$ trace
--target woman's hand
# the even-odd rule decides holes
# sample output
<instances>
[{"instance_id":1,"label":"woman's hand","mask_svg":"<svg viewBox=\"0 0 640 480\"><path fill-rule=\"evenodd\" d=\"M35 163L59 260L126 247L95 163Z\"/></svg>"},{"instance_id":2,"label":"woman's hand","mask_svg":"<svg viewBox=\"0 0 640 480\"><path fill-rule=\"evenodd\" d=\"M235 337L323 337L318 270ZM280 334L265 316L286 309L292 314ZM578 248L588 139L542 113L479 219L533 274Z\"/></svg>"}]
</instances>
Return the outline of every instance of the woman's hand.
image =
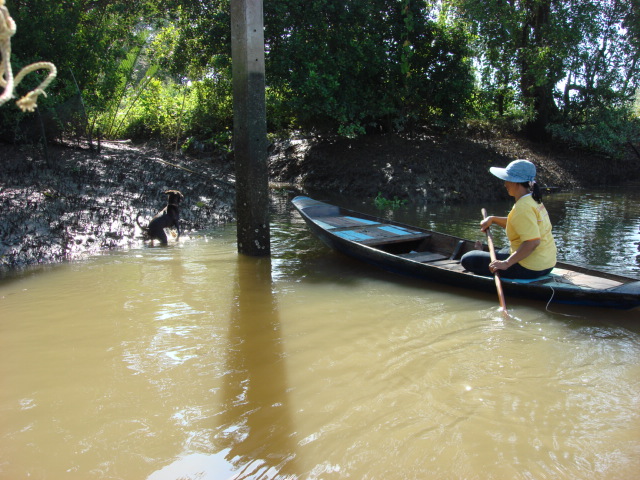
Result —
<instances>
[{"instance_id":1,"label":"woman's hand","mask_svg":"<svg viewBox=\"0 0 640 480\"><path fill-rule=\"evenodd\" d=\"M498 270L505 270L527 257L537 248L540 243L540 239L535 239L522 242L518 250L511 255L505 260L498 260L490 262L489 268L492 273Z\"/></svg>"},{"instance_id":2,"label":"woman's hand","mask_svg":"<svg viewBox=\"0 0 640 480\"><path fill-rule=\"evenodd\" d=\"M507 260L501 261L502 260L497 260L492 262L491 262L489 266L490 271L493 273L498 270L506 270L511 266Z\"/></svg>"}]
</instances>

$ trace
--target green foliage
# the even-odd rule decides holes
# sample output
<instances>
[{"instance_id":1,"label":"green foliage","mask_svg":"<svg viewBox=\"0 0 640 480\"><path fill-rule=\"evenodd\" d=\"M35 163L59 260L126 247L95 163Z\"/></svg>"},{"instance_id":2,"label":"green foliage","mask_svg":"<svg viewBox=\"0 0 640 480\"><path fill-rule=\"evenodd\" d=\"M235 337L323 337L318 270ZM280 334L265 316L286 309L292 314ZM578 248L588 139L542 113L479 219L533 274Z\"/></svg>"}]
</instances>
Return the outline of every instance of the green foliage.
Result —
<instances>
[{"instance_id":1,"label":"green foliage","mask_svg":"<svg viewBox=\"0 0 640 480\"><path fill-rule=\"evenodd\" d=\"M115 86L120 82L120 73L116 67L136 40L141 18L153 19L157 12L158 0L146 0L135 2L123 2L112 0L89 2L85 0L67 0L63 2L44 0L11 0L7 6L17 25L17 32L12 38L12 61L15 71L28 63L44 60L53 62L58 70L58 76L47 90L47 96L39 99L39 107L44 110L53 106L63 104L81 91L84 97L84 102L89 112L103 112L117 94ZM21 116L15 109L3 109L0 125L0 132L11 135ZM37 75L29 75L21 86L21 92L34 87L41 77Z\"/></svg>"},{"instance_id":2,"label":"green foliage","mask_svg":"<svg viewBox=\"0 0 640 480\"><path fill-rule=\"evenodd\" d=\"M141 72L137 71L138 62L148 35L145 32L141 34L139 39L141 44L137 45L130 49L120 63L116 68L117 75L113 81L113 86L116 93L106 107L106 110L103 121L98 123L102 126L101 130L107 138L112 137L117 135L119 130L126 119L127 114L121 110L126 107L126 113L132 108L139 95L145 88L157 70L157 67L149 68L153 71ZM129 105L124 104L126 95L128 95Z\"/></svg>"},{"instance_id":3,"label":"green foliage","mask_svg":"<svg viewBox=\"0 0 640 480\"><path fill-rule=\"evenodd\" d=\"M114 132L115 136L141 139L148 138L157 138L172 144L176 143L182 149L191 149L212 148L216 150L229 151L231 143L232 103L229 82L207 79L183 85L158 78L150 78L141 89L130 89L128 95L123 100L117 122L122 127Z\"/></svg>"},{"instance_id":4,"label":"green foliage","mask_svg":"<svg viewBox=\"0 0 640 480\"><path fill-rule=\"evenodd\" d=\"M629 114L640 85L640 27L638 2L535 0L514 0L509 2L386 0L275 0L264 3L268 129L272 132L299 129L348 137L381 131L412 131L423 125L447 129L473 117L501 124L548 127L558 139L612 153L620 144L637 137L637 117ZM43 109L64 103L78 93L74 75L92 121L109 136L158 137L183 148L208 147L230 149L233 120L231 71L230 0L142 0L138 2L70 0L11 0L9 7L19 29L13 40L14 71L36 60L54 61L60 74L40 103ZM25 114L6 107L0 113L0 133L12 131ZM40 80L36 74L20 88L32 88Z\"/></svg>"},{"instance_id":5,"label":"green foliage","mask_svg":"<svg viewBox=\"0 0 640 480\"><path fill-rule=\"evenodd\" d=\"M265 4L267 55L267 77L273 90L287 90L288 96L282 107L293 115L298 126L353 137L371 130L400 130L411 127L416 122L433 121L448 125L460 121L468 107L473 84L464 31L442 28L430 20L426 4L414 1L368 0L352 0L348 2L284 0Z\"/></svg>"},{"instance_id":6,"label":"green foliage","mask_svg":"<svg viewBox=\"0 0 640 480\"><path fill-rule=\"evenodd\" d=\"M176 85L164 83L159 79L153 78L146 83L146 88L139 93L141 94L124 99L124 105L128 122L124 122L124 117L118 124L127 126L125 130L113 132L121 136L136 138L145 138L154 137L170 139L175 137L184 99L179 89Z\"/></svg>"},{"instance_id":7,"label":"green foliage","mask_svg":"<svg viewBox=\"0 0 640 480\"><path fill-rule=\"evenodd\" d=\"M407 200L399 199L396 195L393 200L388 199L383 196L380 191L374 200L374 205L379 209L393 209L398 208L403 205L407 203Z\"/></svg>"},{"instance_id":8,"label":"green foliage","mask_svg":"<svg viewBox=\"0 0 640 480\"><path fill-rule=\"evenodd\" d=\"M508 2L478 2L474 0L450 0L449 4L473 33L482 93L477 111L490 118L504 115L515 108L521 110L533 133L542 134L548 125L560 122L574 115L573 109L586 107L575 102L575 91L579 91L591 112L597 118L601 114L592 108L599 101L603 108L628 104L629 97L640 83L640 67L637 35L640 23L637 10L631 2L612 2L601 0L587 0L576 2L568 2L561 0L516 0ZM616 92L620 94L611 96L603 103L605 92ZM566 86L564 92L559 92L557 87L561 82ZM607 103L626 98L622 103Z\"/></svg>"},{"instance_id":9,"label":"green foliage","mask_svg":"<svg viewBox=\"0 0 640 480\"><path fill-rule=\"evenodd\" d=\"M569 144L613 157L618 157L622 155L629 142L636 143L640 142L640 118L633 115L631 109L621 108L602 108L585 117L585 122L551 124L549 128L554 137Z\"/></svg>"}]
</instances>

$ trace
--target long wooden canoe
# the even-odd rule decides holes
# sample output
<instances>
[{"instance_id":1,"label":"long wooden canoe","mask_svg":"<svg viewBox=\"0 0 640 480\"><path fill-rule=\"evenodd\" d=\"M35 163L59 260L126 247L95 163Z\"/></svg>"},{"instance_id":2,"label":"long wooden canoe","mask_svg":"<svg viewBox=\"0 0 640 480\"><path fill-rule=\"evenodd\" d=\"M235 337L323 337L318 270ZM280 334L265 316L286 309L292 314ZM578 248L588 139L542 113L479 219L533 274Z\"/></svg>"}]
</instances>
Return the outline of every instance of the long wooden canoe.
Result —
<instances>
[{"instance_id":1,"label":"long wooden canoe","mask_svg":"<svg viewBox=\"0 0 640 480\"><path fill-rule=\"evenodd\" d=\"M459 262L463 254L475 248L475 242L345 209L299 195L292 202L314 235L330 247L347 255L393 272L438 282L495 293L494 278L474 274L464 269ZM628 309L640 307L640 280L559 262L550 275L534 280L516 280L501 278L505 295L522 297L561 303Z\"/></svg>"}]
</instances>

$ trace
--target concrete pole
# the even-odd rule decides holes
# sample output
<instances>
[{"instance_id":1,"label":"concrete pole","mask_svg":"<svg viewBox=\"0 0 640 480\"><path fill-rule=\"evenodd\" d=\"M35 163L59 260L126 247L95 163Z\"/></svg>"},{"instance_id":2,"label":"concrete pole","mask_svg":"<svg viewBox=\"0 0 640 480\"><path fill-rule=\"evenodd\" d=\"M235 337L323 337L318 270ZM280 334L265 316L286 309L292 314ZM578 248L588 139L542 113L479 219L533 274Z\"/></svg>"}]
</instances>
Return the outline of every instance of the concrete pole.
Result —
<instances>
[{"instance_id":1,"label":"concrete pole","mask_svg":"<svg viewBox=\"0 0 640 480\"><path fill-rule=\"evenodd\" d=\"M249 255L258 256L270 254L269 204L267 155L265 85L264 35L263 26L263 0L231 0L232 73L233 78L234 126L234 151L236 170L236 199L238 252Z\"/></svg>"}]
</instances>

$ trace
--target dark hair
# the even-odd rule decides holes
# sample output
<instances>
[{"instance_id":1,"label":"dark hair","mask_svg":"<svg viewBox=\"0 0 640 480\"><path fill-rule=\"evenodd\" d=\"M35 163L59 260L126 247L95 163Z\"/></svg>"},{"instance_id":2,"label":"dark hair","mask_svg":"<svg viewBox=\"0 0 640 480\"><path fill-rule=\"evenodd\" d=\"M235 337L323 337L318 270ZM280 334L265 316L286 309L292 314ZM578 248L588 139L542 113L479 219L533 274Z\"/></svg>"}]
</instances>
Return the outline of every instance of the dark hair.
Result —
<instances>
[{"instance_id":1,"label":"dark hair","mask_svg":"<svg viewBox=\"0 0 640 480\"><path fill-rule=\"evenodd\" d=\"M542 203L542 193L537 183L538 182L533 181L533 186L530 186L530 182L525 182L519 183L523 186L528 190L532 192L532 198L538 203Z\"/></svg>"}]
</instances>

